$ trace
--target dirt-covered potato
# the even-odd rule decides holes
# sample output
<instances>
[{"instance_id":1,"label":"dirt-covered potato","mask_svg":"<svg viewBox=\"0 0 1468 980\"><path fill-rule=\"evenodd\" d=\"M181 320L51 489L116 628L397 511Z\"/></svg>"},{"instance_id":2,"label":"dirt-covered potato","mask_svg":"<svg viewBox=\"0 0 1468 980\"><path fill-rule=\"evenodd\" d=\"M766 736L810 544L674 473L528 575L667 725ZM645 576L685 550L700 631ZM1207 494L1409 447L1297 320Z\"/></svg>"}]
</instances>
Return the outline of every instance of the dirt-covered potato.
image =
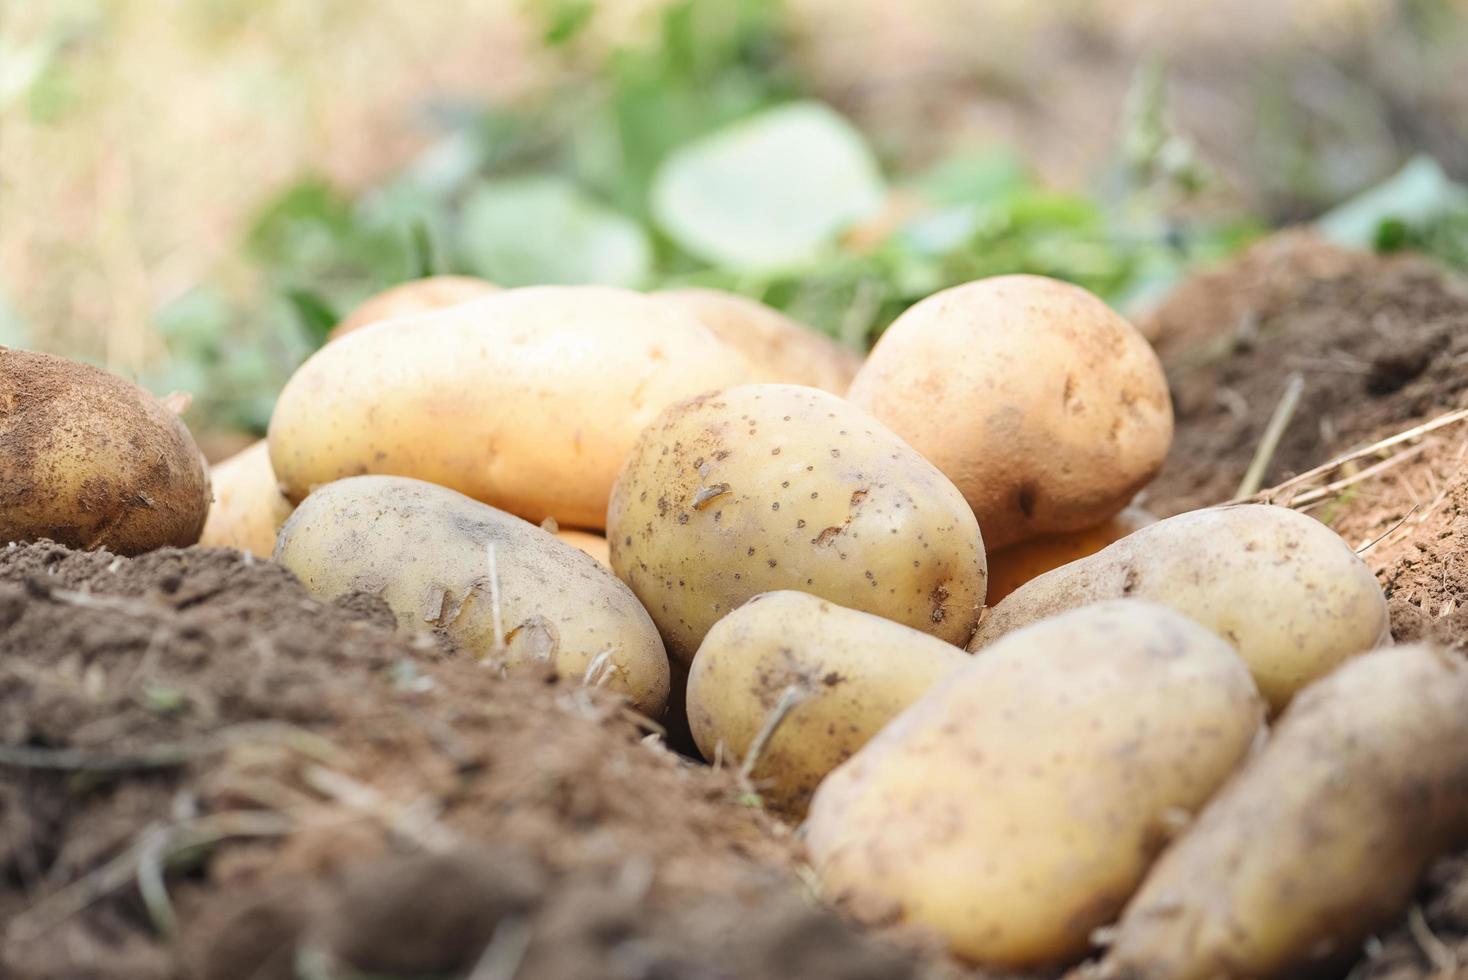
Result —
<instances>
[{"instance_id":1,"label":"dirt-covered potato","mask_svg":"<svg viewBox=\"0 0 1468 980\"><path fill-rule=\"evenodd\" d=\"M1147 599L1174 608L1229 640L1247 664L1272 711L1278 712L1298 690L1350 657L1390 641L1386 599L1370 570L1340 537L1315 519L1280 506L1242 505L1188 512L1145 527L1087 558L1062 566L1031 581L991 608L969 646L974 652L1012 631L1079 605L1124 596Z\"/></svg>"},{"instance_id":2,"label":"dirt-covered potato","mask_svg":"<svg viewBox=\"0 0 1468 980\"><path fill-rule=\"evenodd\" d=\"M743 762L766 724L776 725L762 746L750 775L768 807L796 816L803 815L818 784L827 774L868 742L885 724L927 692L940 679L972 658L959 648L911 628L792 590L759 595L717 622L708 633L693 660L687 688L688 712L692 733L702 755L712 762L721 749L731 763Z\"/></svg>"},{"instance_id":3,"label":"dirt-covered potato","mask_svg":"<svg viewBox=\"0 0 1468 980\"><path fill-rule=\"evenodd\" d=\"M807 826L810 851L826 892L860 915L892 916L933 929L964 959L1005 970L1072 962L1087 951L1093 930L1113 920L1178 822L1204 803L1248 752L1261 723L1262 705L1244 664L1223 640L1172 610L1138 600L1118 600L1076 610L1011 635L948 676L827 778L814 797Z\"/></svg>"},{"instance_id":4,"label":"dirt-covered potato","mask_svg":"<svg viewBox=\"0 0 1468 980\"><path fill-rule=\"evenodd\" d=\"M1129 323L1086 290L1042 276L1017 275L989 278L939 292L906 310L885 332L852 383L849 398L892 429L954 481L972 507L992 551L1037 534L1080 530L1098 525L1117 512L1159 471L1172 439L1173 417L1166 379L1153 349Z\"/></svg>"},{"instance_id":5,"label":"dirt-covered potato","mask_svg":"<svg viewBox=\"0 0 1468 980\"><path fill-rule=\"evenodd\" d=\"M410 476L450 487L534 522L550 517L566 527L603 528L608 498L618 470L641 430L666 406L687 396L746 381L747 363L691 316L633 291L595 286L519 288L419 317L379 323L327 345L307 361L288 382L274 410L269 433L272 462L288 497L300 501L313 487L344 477L368 473Z\"/></svg>"},{"instance_id":6,"label":"dirt-covered potato","mask_svg":"<svg viewBox=\"0 0 1468 980\"><path fill-rule=\"evenodd\" d=\"M436 275L402 283L370 297L355 308L335 326L328 337L329 341L373 323L395 318L415 315L465 303L500 291L500 287L488 281L474 277L453 275Z\"/></svg>"},{"instance_id":7,"label":"dirt-covered potato","mask_svg":"<svg viewBox=\"0 0 1468 980\"><path fill-rule=\"evenodd\" d=\"M1093 554L1140 528L1156 522L1157 518L1140 507L1130 506L1099 526L1079 531L1043 535L1027 539L989 554L989 580L987 602L993 606L1024 584L1051 570Z\"/></svg>"},{"instance_id":8,"label":"dirt-covered potato","mask_svg":"<svg viewBox=\"0 0 1468 980\"><path fill-rule=\"evenodd\" d=\"M270 462L268 444L262 440L209 469L214 496L199 542L203 546L236 548L266 559L272 556L278 531L292 512L294 506L281 492Z\"/></svg>"},{"instance_id":9,"label":"dirt-covered potato","mask_svg":"<svg viewBox=\"0 0 1468 980\"><path fill-rule=\"evenodd\" d=\"M176 414L142 388L105 371L57 356L0 347L0 544L48 538L76 549L106 548L127 556L166 546L189 546L198 540L210 503L209 482L201 455L188 430Z\"/></svg>"},{"instance_id":10,"label":"dirt-covered potato","mask_svg":"<svg viewBox=\"0 0 1468 980\"><path fill-rule=\"evenodd\" d=\"M713 289L686 288L665 291L653 294L659 300L679 307L694 315L723 341L743 353L753 368L755 381L799 384L820 388L844 397L863 359L857 352L753 299Z\"/></svg>"},{"instance_id":11,"label":"dirt-covered potato","mask_svg":"<svg viewBox=\"0 0 1468 980\"><path fill-rule=\"evenodd\" d=\"M538 527L444 487L408 478L367 476L337 481L316 491L301 504L280 532L274 558L297 575L312 594L325 598L361 591L382 596L405 629L442 632L468 652L499 659L511 667L547 663L559 674L625 694L637 709L653 717L663 711L669 691L669 665L654 625L628 589L595 560Z\"/></svg>"},{"instance_id":12,"label":"dirt-covered potato","mask_svg":"<svg viewBox=\"0 0 1468 980\"><path fill-rule=\"evenodd\" d=\"M643 433L617 480L607 518L612 567L632 588L657 623L672 656L689 663L712 624L756 594L784 589L801 591L922 630L952 643L963 644L972 633L985 593L985 549L972 513L947 478L879 423L827 391L802 386L756 384L693 398L670 407Z\"/></svg>"},{"instance_id":13,"label":"dirt-covered potato","mask_svg":"<svg viewBox=\"0 0 1468 980\"><path fill-rule=\"evenodd\" d=\"M572 529L559 529L555 536L562 541L573 546L595 559L603 566L610 568L609 545L604 536L591 532Z\"/></svg>"},{"instance_id":14,"label":"dirt-covered potato","mask_svg":"<svg viewBox=\"0 0 1468 980\"><path fill-rule=\"evenodd\" d=\"M1264 748L1203 811L1192 828L1163 855L1125 911L1102 972L1119 980L1260 980L1313 975L1354 962L1370 932L1400 917L1431 858L1468 842L1468 667L1461 655L1416 645L1377 651L1358 658L1301 692L1281 719Z\"/></svg>"}]
</instances>

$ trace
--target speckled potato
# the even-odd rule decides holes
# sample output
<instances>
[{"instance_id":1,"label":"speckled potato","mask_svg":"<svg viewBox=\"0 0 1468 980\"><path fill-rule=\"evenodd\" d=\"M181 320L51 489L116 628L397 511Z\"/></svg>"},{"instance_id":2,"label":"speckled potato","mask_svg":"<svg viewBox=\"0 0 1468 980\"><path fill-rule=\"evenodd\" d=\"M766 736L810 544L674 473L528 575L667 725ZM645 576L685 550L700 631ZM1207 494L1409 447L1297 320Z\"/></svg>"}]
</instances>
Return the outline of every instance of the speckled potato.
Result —
<instances>
[{"instance_id":1,"label":"speckled potato","mask_svg":"<svg viewBox=\"0 0 1468 980\"><path fill-rule=\"evenodd\" d=\"M316 486L344 477L368 473L410 476L447 486L537 523L550 516L563 526L601 529L616 473L641 430L667 405L688 396L747 380L746 362L692 317L630 290L595 286L518 288L421 317L379 323L325 346L299 369L281 393L269 429L272 462L288 497L298 501Z\"/></svg>"},{"instance_id":2,"label":"speckled potato","mask_svg":"<svg viewBox=\"0 0 1468 980\"><path fill-rule=\"evenodd\" d=\"M652 295L659 300L676 306L695 316L724 342L744 354L754 371L753 381L801 384L845 395L863 359L857 352L753 299L713 289L687 288L663 291Z\"/></svg>"},{"instance_id":3,"label":"speckled potato","mask_svg":"<svg viewBox=\"0 0 1468 980\"><path fill-rule=\"evenodd\" d=\"M989 578L987 601L990 605L996 604L1027 582L1063 565L1090 556L1131 533L1158 520L1141 507L1130 506L1099 526L1079 531L1043 535L1025 540L988 554Z\"/></svg>"},{"instance_id":4,"label":"speckled potato","mask_svg":"<svg viewBox=\"0 0 1468 980\"><path fill-rule=\"evenodd\" d=\"M1117 600L1068 613L1009 636L946 678L827 778L815 795L807 825L809 848L826 893L860 915L895 916L937 932L957 955L992 968L1022 969L1067 963L1086 954L1093 930L1113 920L1174 828L1213 794L1247 753L1261 725L1262 707L1247 669L1224 641L1177 613L1139 600Z\"/></svg>"},{"instance_id":5,"label":"speckled potato","mask_svg":"<svg viewBox=\"0 0 1468 980\"><path fill-rule=\"evenodd\" d=\"M561 529L556 532L555 536L560 540L575 547L596 560L605 567L610 568L609 546L604 536L591 532L569 529Z\"/></svg>"},{"instance_id":6,"label":"speckled potato","mask_svg":"<svg viewBox=\"0 0 1468 980\"><path fill-rule=\"evenodd\" d=\"M329 341L364 327L384 320L419 314L462 304L500 291L500 287L488 281L474 277L451 275L437 275L401 283L375 295L362 302L335 326L328 337Z\"/></svg>"},{"instance_id":7,"label":"speckled potato","mask_svg":"<svg viewBox=\"0 0 1468 980\"><path fill-rule=\"evenodd\" d=\"M907 310L885 332L850 386L850 400L883 422L948 476L969 500L991 551L1038 534L1080 530L1100 524L1119 511L1159 471L1172 439L1173 417L1166 379L1151 346L1128 322L1085 289L1043 277L1016 274L980 280L937 293Z\"/></svg>"},{"instance_id":8,"label":"speckled potato","mask_svg":"<svg viewBox=\"0 0 1468 980\"><path fill-rule=\"evenodd\" d=\"M1272 711L1279 712L1297 691L1350 657L1390 641L1387 603L1371 571L1339 536L1315 519L1280 506L1245 505L1209 509L1178 515L1143 528L1091 556L1055 569L1021 587L989 611L969 647L976 651L1012 631L1079 605L1125 596L1147 599L1174 608L1229 640L1249 666Z\"/></svg>"},{"instance_id":9,"label":"speckled potato","mask_svg":"<svg viewBox=\"0 0 1468 980\"><path fill-rule=\"evenodd\" d=\"M986 589L984 548L976 522L956 489L933 467L880 424L841 399L809 386L744 385L672 405L643 433L616 483L607 518L612 566L653 615L672 657L688 663L714 622L758 593L791 588L922 630L951 643L963 644L973 631Z\"/></svg>"},{"instance_id":10,"label":"speckled potato","mask_svg":"<svg viewBox=\"0 0 1468 980\"><path fill-rule=\"evenodd\" d=\"M270 463L268 445L262 440L209 469L214 498L198 543L203 546L235 548L267 559L272 556L278 531L292 512L294 505L282 494Z\"/></svg>"},{"instance_id":11,"label":"speckled potato","mask_svg":"<svg viewBox=\"0 0 1468 980\"><path fill-rule=\"evenodd\" d=\"M1244 980L1342 974L1370 933L1400 917L1431 858L1468 842L1468 667L1461 655L1416 645L1379 651L1357 658L1302 692L1282 718L1262 752L1205 808L1192 828L1165 853L1125 911L1102 973L1118 980Z\"/></svg>"},{"instance_id":12,"label":"speckled potato","mask_svg":"<svg viewBox=\"0 0 1468 980\"><path fill-rule=\"evenodd\" d=\"M751 775L767 807L796 817L803 815L818 784L832 770L860 749L887 723L947 675L972 660L963 650L919 631L799 592L781 591L755 597L713 625L693 661L687 688L688 712L693 737L705 758L713 762L722 743L725 758L736 765L744 759L783 698L791 702L759 754Z\"/></svg>"},{"instance_id":13,"label":"speckled potato","mask_svg":"<svg viewBox=\"0 0 1468 980\"><path fill-rule=\"evenodd\" d=\"M198 540L210 503L209 481L200 452L184 423L157 399L139 387L106 371L56 356L0 347L0 544L47 538L76 549L106 548L123 555L134 555L164 546L189 546Z\"/></svg>"},{"instance_id":14,"label":"speckled potato","mask_svg":"<svg viewBox=\"0 0 1468 980\"><path fill-rule=\"evenodd\" d=\"M664 711L669 689L669 664L653 623L625 586L593 559L537 527L444 487L406 478L367 476L338 481L316 491L297 508L280 533L274 558L297 575L313 595L326 598L361 590L382 596L405 629L443 632L466 651L503 660L509 667L549 663L560 676L575 677L626 695L637 709L653 717Z\"/></svg>"}]
</instances>

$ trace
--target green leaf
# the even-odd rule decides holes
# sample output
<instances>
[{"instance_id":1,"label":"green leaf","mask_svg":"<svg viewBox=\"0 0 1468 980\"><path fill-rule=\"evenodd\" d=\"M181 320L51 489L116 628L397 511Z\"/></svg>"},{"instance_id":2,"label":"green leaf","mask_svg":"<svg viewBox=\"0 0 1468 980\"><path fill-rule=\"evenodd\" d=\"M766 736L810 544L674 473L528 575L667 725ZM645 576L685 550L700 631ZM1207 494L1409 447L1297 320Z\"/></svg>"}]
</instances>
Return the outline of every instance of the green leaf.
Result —
<instances>
[{"instance_id":1,"label":"green leaf","mask_svg":"<svg viewBox=\"0 0 1468 980\"><path fill-rule=\"evenodd\" d=\"M674 151L656 173L652 188L652 212L661 229L687 251L714 264L749 270L779 269L811 261L828 248L843 229L881 208L886 192L874 155L858 130L828 107L816 102L801 102L768 110Z\"/></svg>"},{"instance_id":2,"label":"green leaf","mask_svg":"<svg viewBox=\"0 0 1468 980\"><path fill-rule=\"evenodd\" d=\"M1383 234L1382 225L1396 221L1396 236L1400 241L1406 228L1424 225L1440 215L1468 208L1468 187L1453 182L1432 157L1418 155L1393 176L1333 209L1316 221L1317 228L1327 239L1345 246L1367 249L1375 247ZM1387 242L1391 241L1393 230L1387 229Z\"/></svg>"},{"instance_id":3,"label":"green leaf","mask_svg":"<svg viewBox=\"0 0 1468 980\"><path fill-rule=\"evenodd\" d=\"M469 194L461 219L458 239L463 261L472 271L504 286L593 283L634 287L643 285L650 275L652 260L651 245L641 225L592 198L569 181L552 177L522 177L482 182Z\"/></svg>"},{"instance_id":4,"label":"green leaf","mask_svg":"<svg viewBox=\"0 0 1468 980\"><path fill-rule=\"evenodd\" d=\"M929 201L938 204L964 204L987 203L1005 198L1031 187L1031 182L1021 159L1012 150L995 148L984 151L960 153L942 160L913 180L912 186Z\"/></svg>"},{"instance_id":5,"label":"green leaf","mask_svg":"<svg viewBox=\"0 0 1468 980\"><path fill-rule=\"evenodd\" d=\"M323 344L333 328L341 318L329 301L309 289L288 289L284 295L304 331L315 345Z\"/></svg>"}]
</instances>

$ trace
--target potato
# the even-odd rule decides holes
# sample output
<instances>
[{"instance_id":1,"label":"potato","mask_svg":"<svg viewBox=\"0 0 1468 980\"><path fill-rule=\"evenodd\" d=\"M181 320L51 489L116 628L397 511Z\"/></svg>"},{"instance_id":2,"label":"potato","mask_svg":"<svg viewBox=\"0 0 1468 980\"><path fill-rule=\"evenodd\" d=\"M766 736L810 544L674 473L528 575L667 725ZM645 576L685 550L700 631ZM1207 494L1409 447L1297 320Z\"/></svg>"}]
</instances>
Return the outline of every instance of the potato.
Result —
<instances>
[{"instance_id":1,"label":"potato","mask_svg":"<svg viewBox=\"0 0 1468 980\"><path fill-rule=\"evenodd\" d=\"M743 353L754 369L754 381L799 384L823 389L844 396L863 359L857 352L761 303L739 295L712 289L686 288L663 291L652 295L661 301L675 305L696 317L725 343Z\"/></svg>"},{"instance_id":2,"label":"potato","mask_svg":"<svg viewBox=\"0 0 1468 980\"><path fill-rule=\"evenodd\" d=\"M500 287L491 282L473 277L452 275L437 275L401 283L366 299L335 326L328 337L328 342L368 325L385 320L420 314L465 303L500 291Z\"/></svg>"},{"instance_id":3,"label":"potato","mask_svg":"<svg viewBox=\"0 0 1468 980\"><path fill-rule=\"evenodd\" d=\"M972 660L963 650L916 630L793 590L758 595L717 622L706 636L693 661L687 690L688 714L693 735L703 757L713 762L720 744L732 763L745 759L757 737L785 697L793 704L779 719L750 774L769 808L797 816L804 813L819 782L943 677Z\"/></svg>"},{"instance_id":4,"label":"potato","mask_svg":"<svg viewBox=\"0 0 1468 980\"><path fill-rule=\"evenodd\" d=\"M1309 975L1354 961L1368 935L1401 915L1431 858L1468 842L1468 667L1461 655L1416 645L1371 653L1355 659L1301 693L1281 719L1267 745L1202 812L1194 826L1165 853L1125 911L1103 973L1138 980L1258 980Z\"/></svg>"},{"instance_id":5,"label":"potato","mask_svg":"<svg viewBox=\"0 0 1468 980\"><path fill-rule=\"evenodd\" d=\"M549 516L564 526L603 528L608 498L619 468L642 429L666 406L684 397L747 380L748 365L693 318L639 294L608 286L520 288L420 317L380 323L323 347L294 374L281 395L270 423L271 458L287 496L299 501L315 486L348 476L370 473L410 476L447 486L537 523Z\"/></svg>"},{"instance_id":6,"label":"potato","mask_svg":"<svg viewBox=\"0 0 1468 980\"><path fill-rule=\"evenodd\" d=\"M1102 524L1086 530L1039 536L1022 541L988 555L989 567L988 604L996 604L1025 583L1053 569L1093 554L1140 528L1156 522L1156 518L1140 507L1130 506Z\"/></svg>"},{"instance_id":7,"label":"potato","mask_svg":"<svg viewBox=\"0 0 1468 980\"><path fill-rule=\"evenodd\" d=\"M107 371L51 355L0 347L0 544L47 538L76 549L106 548L123 555L134 555L164 546L189 546L198 540L210 503L209 481L200 452L183 421L150 393Z\"/></svg>"},{"instance_id":8,"label":"potato","mask_svg":"<svg viewBox=\"0 0 1468 980\"><path fill-rule=\"evenodd\" d=\"M595 559L605 567L610 568L609 546L604 536L591 532L569 529L561 529L555 532L555 536L564 543L569 544Z\"/></svg>"},{"instance_id":9,"label":"potato","mask_svg":"<svg viewBox=\"0 0 1468 980\"><path fill-rule=\"evenodd\" d=\"M617 481L607 516L612 567L650 611L673 658L689 663L706 633L719 618L760 592L792 588L962 644L972 633L986 589L984 548L976 522L957 490L935 469L881 425L836 396L807 386L756 384L691 399L670 407L643 433Z\"/></svg>"},{"instance_id":10,"label":"potato","mask_svg":"<svg viewBox=\"0 0 1468 980\"><path fill-rule=\"evenodd\" d=\"M1012 631L1065 610L1100 600L1125 596L1148 599L1174 608L1229 640L1247 664L1273 712L1280 711L1296 691L1350 657L1390 641L1387 603L1372 573L1345 542L1317 520L1279 506L1245 505L1215 508L1178 515L1143 528L1087 558L1065 565L1027 583L994 607L983 620L969 648L976 651Z\"/></svg>"},{"instance_id":11,"label":"potato","mask_svg":"<svg viewBox=\"0 0 1468 980\"><path fill-rule=\"evenodd\" d=\"M1173 417L1164 371L1148 343L1129 323L1084 289L1039 276L1017 275L984 279L940 292L911 307L887 329L854 380L848 397L903 438L955 482L973 508L991 551L1042 533L1075 531L1099 525L1121 509L1159 471L1172 439Z\"/></svg>"},{"instance_id":12,"label":"potato","mask_svg":"<svg viewBox=\"0 0 1468 980\"><path fill-rule=\"evenodd\" d=\"M814 797L807 826L809 847L826 892L861 915L896 916L938 932L958 956L993 968L1024 969L1074 961L1087 951L1092 930L1112 920L1165 842L1169 827L1205 802L1246 754L1260 727L1262 706L1245 666L1224 641L1174 611L1139 600L1117 600L1073 611L1015 633L947 677L827 778Z\"/></svg>"},{"instance_id":13,"label":"potato","mask_svg":"<svg viewBox=\"0 0 1468 980\"><path fill-rule=\"evenodd\" d=\"M405 629L442 632L467 652L504 661L510 667L549 663L559 676L576 678L626 695L638 710L653 717L664 711L669 689L669 665L654 625L627 588L596 561L535 526L443 487L407 478L367 476L338 481L318 489L299 506L280 533L274 558L297 575L314 596L329 598L361 590L382 596Z\"/></svg>"},{"instance_id":14,"label":"potato","mask_svg":"<svg viewBox=\"0 0 1468 980\"><path fill-rule=\"evenodd\" d=\"M267 559L272 556L278 531L292 512L294 506L281 492L270 462L267 442L261 440L232 457L212 467L210 473L213 490L213 501L198 543L204 546L235 548Z\"/></svg>"}]
</instances>

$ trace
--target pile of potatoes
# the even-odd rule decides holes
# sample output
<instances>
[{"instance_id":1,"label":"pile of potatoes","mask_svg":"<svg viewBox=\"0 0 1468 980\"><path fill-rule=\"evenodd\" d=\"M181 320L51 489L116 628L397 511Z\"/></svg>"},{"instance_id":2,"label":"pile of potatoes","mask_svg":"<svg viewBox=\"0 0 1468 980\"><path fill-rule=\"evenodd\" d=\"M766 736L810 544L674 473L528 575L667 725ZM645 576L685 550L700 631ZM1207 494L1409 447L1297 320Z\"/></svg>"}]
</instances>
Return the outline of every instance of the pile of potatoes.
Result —
<instances>
[{"instance_id":1,"label":"pile of potatoes","mask_svg":"<svg viewBox=\"0 0 1468 980\"><path fill-rule=\"evenodd\" d=\"M426 280L373 299L297 371L280 396L265 441L213 469L213 502L201 541L275 557L322 598L363 590L385 598L404 629L436 632L505 671L534 667L616 694L743 778L769 809L800 823L826 895L858 918L931 930L960 958L996 969L1055 968L1095 956L1100 974L1124 979L1289 977L1355 957L1369 932L1399 914L1430 858L1468 840L1468 663L1430 647L1392 648L1383 592L1354 551L1325 525L1284 507L1229 505L1156 521L1133 501L1165 461L1174 424L1167 384L1152 347L1129 323L1083 289L1038 276L1001 276L943 291L910 308L863 358L757 302L707 289L644 294L596 285L500 289L477 280ZM0 533L134 549L197 539L209 491L186 431L140 393L107 389L157 459L83 452L97 432L61 422L100 380L77 366L72 382L30 382L32 356L0 350ZM67 495L104 480L113 505L67 525L65 505L36 495L43 482ZM130 492L171 521L140 525Z\"/></svg>"}]
</instances>

